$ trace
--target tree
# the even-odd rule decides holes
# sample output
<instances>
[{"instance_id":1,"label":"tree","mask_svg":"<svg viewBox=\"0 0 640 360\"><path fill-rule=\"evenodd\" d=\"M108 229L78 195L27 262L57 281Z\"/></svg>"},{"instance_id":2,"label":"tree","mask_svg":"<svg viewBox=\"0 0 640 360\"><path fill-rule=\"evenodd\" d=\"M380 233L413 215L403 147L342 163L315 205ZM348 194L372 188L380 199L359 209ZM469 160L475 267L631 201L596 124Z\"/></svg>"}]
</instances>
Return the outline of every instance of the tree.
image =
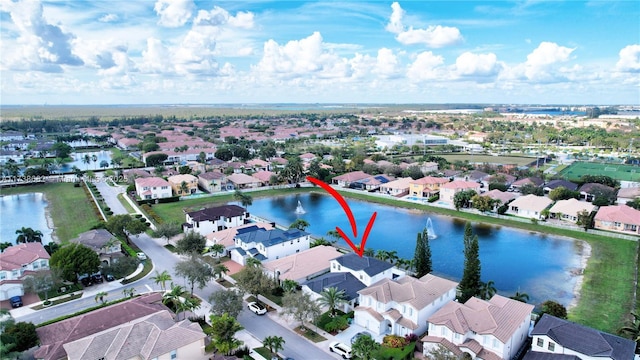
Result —
<instances>
[{"instance_id":1,"label":"tree","mask_svg":"<svg viewBox=\"0 0 640 360\"><path fill-rule=\"evenodd\" d=\"M69 156L73 150L73 148L68 144L64 142L57 142L52 145L51 150L55 152L55 157L63 159L69 157Z\"/></svg>"},{"instance_id":2,"label":"tree","mask_svg":"<svg viewBox=\"0 0 640 360\"><path fill-rule=\"evenodd\" d=\"M109 162L106 160L102 160L100 163L100 168L105 168L109 167Z\"/></svg>"},{"instance_id":3,"label":"tree","mask_svg":"<svg viewBox=\"0 0 640 360\"><path fill-rule=\"evenodd\" d=\"M189 192L189 187L186 181L182 181L180 185L180 190L181 194L188 194Z\"/></svg>"},{"instance_id":4,"label":"tree","mask_svg":"<svg viewBox=\"0 0 640 360\"><path fill-rule=\"evenodd\" d=\"M7 325L0 336L0 343L5 344L13 344L10 350L16 352L23 352L39 344L39 339L37 334L35 325L30 322L19 322L17 323ZM1 358L6 359L6 356Z\"/></svg>"},{"instance_id":5,"label":"tree","mask_svg":"<svg viewBox=\"0 0 640 360\"><path fill-rule=\"evenodd\" d=\"M87 165L86 168L86 170L88 170L88 166L91 162L91 158L90 155L87 154L86 153L82 159L83 163Z\"/></svg>"},{"instance_id":6,"label":"tree","mask_svg":"<svg viewBox=\"0 0 640 360\"><path fill-rule=\"evenodd\" d=\"M425 227L422 232L417 234L416 246L414 255L415 277L420 278L432 271L432 265L430 245L429 244L428 231Z\"/></svg>"},{"instance_id":7,"label":"tree","mask_svg":"<svg viewBox=\"0 0 640 360\"><path fill-rule=\"evenodd\" d=\"M157 154L153 154L146 157L146 166L149 167L153 167L158 166L163 164L166 159L167 161L168 155L163 153L159 153Z\"/></svg>"},{"instance_id":8,"label":"tree","mask_svg":"<svg viewBox=\"0 0 640 360\"><path fill-rule=\"evenodd\" d=\"M7 248L12 246L13 244L9 242L4 242L0 243L0 253L7 249ZM45 251L46 249L46 244L45 246Z\"/></svg>"},{"instance_id":9,"label":"tree","mask_svg":"<svg viewBox=\"0 0 640 360\"><path fill-rule=\"evenodd\" d=\"M528 182L521 186L519 190L522 195L527 195L532 194L538 196L544 196L544 189L532 183Z\"/></svg>"},{"instance_id":10,"label":"tree","mask_svg":"<svg viewBox=\"0 0 640 360\"><path fill-rule=\"evenodd\" d=\"M577 219L576 224L580 226L582 226L585 231L585 232L593 226L593 219L590 212L586 210L583 210L577 213Z\"/></svg>"},{"instance_id":11,"label":"tree","mask_svg":"<svg viewBox=\"0 0 640 360\"><path fill-rule=\"evenodd\" d=\"M280 176L288 182L293 184L294 183L298 183L304 175L304 170L300 157L295 156L288 159L287 158L288 162L285 166L280 173Z\"/></svg>"},{"instance_id":12,"label":"tree","mask_svg":"<svg viewBox=\"0 0 640 360\"><path fill-rule=\"evenodd\" d=\"M130 288L126 288L122 290L123 295L126 297L132 298L134 295L136 291L136 289L132 287Z\"/></svg>"},{"instance_id":13,"label":"tree","mask_svg":"<svg viewBox=\"0 0 640 360\"><path fill-rule=\"evenodd\" d=\"M310 294L303 292L289 292L284 295L282 299L282 315L292 316L296 320L300 322L302 327L304 328L304 321L315 319L321 314L321 310L319 304L311 298Z\"/></svg>"},{"instance_id":14,"label":"tree","mask_svg":"<svg viewBox=\"0 0 640 360\"><path fill-rule=\"evenodd\" d=\"M336 309L342 304L346 303L346 298L344 290L340 290L336 287L327 287L320 293L320 297L317 302L322 306L328 306L331 317L336 317Z\"/></svg>"},{"instance_id":15,"label":"tree","mask_svg":"<svg viewBox=\"0 0 640 360\"><path fill-rule=\"evenodd\" d=\"M509 298L511 299L525 303L530 299L529 295L528 294L524 292L516 291L516 293L512 296Z\"/></svg>"},{"instance_id":16,"label":"tree","mask_svg":"<svg viewBox=\"0 0 640 360\"><path fill-rule=\"evenodd\" d=\"M461 191L455 194L453 200L456 210L458 210L462 208L468 207L471 200L477 193L473 190L464 190L466 191Z\"/></svg>"},{"instance_id":17,"label":"tree","mask_svg":"<svg viewBox=\"0 0 640 360\"><path fill-rule=\"evenodd\" d=\"M94 169L95 167L95 163L96 163L98 159L97 155L93 154L91 157L91 159L94 164Z\"/></svg>"},{"instance_id":18,"label":"tree","mask_svg":"<svg viewBox=\"0 0 640 360\"><path fill-rule=\"evenodd\" d=\"M236 190L234 194L234 199L242 204L243 207L245 207L245 212L252 203L253 199L250 194L246 194L240 190Z\"/></svg>"},{"instance_id":19,"label":"tree","mask_svg":"<svg viewBox=\"0 0 640 360\"><path fill-rule=\"evenodd\" d=\"M370 335L366 335L358 337L351 347L352 349L352 355L359 359L364 360L374 360L374 355L380 350L380 346Z\"/></svg>"},{"instance_id":20,"label":"tree","mask_svg":"<svg viewBox=\"0 0 640 360\"><path fill-rule=\"evenodd\" d=\"M631 201L626 202L626 205L633 208L637 210L640 210L640 198L637 198Z\"/></svg>"},{"instance_id":21,"label":"tree","mask_svg":"<svg viewBox=\"0 0 640 360\"><path fill-rule=\"evenodd\" d=\"M171 281L172 279L171 275L169 274L167 270L165 270L161 273L159 273L156 269L155 274L155 276L149 278L155 282L155 284L161 284L162 291L166 290L166 283L167 281Z\"/></svg>"},{"instance_id":22,"label":"tree","mask_svg":"<svg viewBox=\"0 0 640 360\"><path fill-rule=\"evenodd\" d=\"M248 267L261 267L262 265L261 261L253 257L251 257L247 259L246 258L245 265Z\"/></svg>"},{"instance_id":23,"label":"tree","mask_svg":"<svg viewBox=\"0 0 640 360\"><path fill-rule=\"evenodd\" d=\"M41 242L42 242L42 238L43 234L40 230L34 230L29 227L20 227L22 228L15 231L18 235L16 239L16 243Z\"/></svg>"},{"instance_id":24,"label":"tree","mask_svg":"<svg viewBox=\"0 0 640 360\"><path fill-rule=\"evenodd\" d=\"M121 215L112 215L105 224L106 229L113 234L118 237L126 240L129 244L129 239L128 235L137 235L147 230L147 226L143 223L138 220L127 214Z\"/></svg>"},{"instance_id":25,"label":"tree","mask_svg":"<svg viewBox=\"0 0 640 360\"><path fill-rule=\"evenodd\" d=\"M65 280L77 283L79 275L96 273L99 269L101 263L97 254L90 248L81 244L71 243L62 247L50 257L50 266L58 269L62 272L62 276Z\"/></svg>"},{"instance_id":26,"label":"tree","mask_svg":"<svg viewBox=\"0 0 640 360\"><path fill-rule=\"evenodd\" d=\"M179 308L179 304L183 302L185 297L188 296L188 292L180 285L176 285L172 282L170 285L170 290L163 295L163 299L162 301L164 305L166 305L176 311L176 313Z\"/></svg>"},{"instance_id":27,"label":"tree","mask_svg":"<svg viewBox=\"0 0 640 360\"><path fill-rule=\"evenodd\" d=\"M540 315L547 314L563 319L567 319L567 311L565 307L561 304L555 301L551 300L546 300L548 301L543 302L541 306Z\"/></svg>"},{"instance_id":28,"label":"tree","mask_svg":"<svg viewBox=\"0 0 640 360\"><path fill-rule=\"evenodd\" d=\"M247 266L236 275L237 286L242 292L250 294L257 298L258 294L268 292L273 286L273 282L263 271L261 267L253 266Z\"/></svg>"},{"instance_id":29,"label":"tree","mask_svg":"<svg viewBox=\"0 0 640 360\"><path fill-rule=\"evenodd\" d=\"M213 315L221 316L225 313L236 319L243 309L243 298L241 293L233 289L217 290L210 295L208 299L211 304L211 308L210 310Z\"/></svg>"},{"instance_id":30,"label":"tree","mask_svg":"<svg viewBox=\"0 0 640 360\"><path fill-rule=\"evenodd\" d=\"M192 168L190 166L186 165L182 166L181 165L178 169L179 174L191 174L192 172Z\"/></svg>"},{"instance_id":31,"label":"tree","mask_svg":"<svg viewBox=\"0 0 640 360\"><path fill-rule=\"evenodd\" d=\"M61 278L60 270L53 268L49 270L43 270L37 271L33 274L26 276L23 281L23 285L25 292L40 293L45 293L45 302L48 301L49 290L53 288L55 284L59 282Z\"/></svg>"},{"instance_id":32,"label":"tree","mask_svg":"<svg viewBox=\"0 0 640 360\"><path fill-rule=\"evenodd\" d=\"M202 235L198 233L193 231L188 231L184 237L176 242L176 251L180 254L195 253L200 254L204 249L206 245L206 238Z\"/></svg>"},{"instance_id":33,"label":"tree","mask_svg":"<svg viewBox=\"0 0 640 360\"><path fill-rule=\"evenodd\" d=\"M447 348L440 344L438 344L438 345L430 350L427 354L427 358L431 360L459 360L460 358L447 349Z\"/></svg>"},{"instance_id":34,"label":"tree","mask_svg":"<svg viewBox=\"0 0 640 360\"><path fill-rule=\"evenodd\" d=\"M214 154L215 158L219 159L223 161L229 161L233 158L233 154L231 150L227 147L220 147Z\"/></svg>"},{"instance_id":35,"label":"tree","mask_svg":"<svg viewBox=\"0 0 640 360\"><path fill-rule=\"evenodd\" d=\"M282 285L281 285L285 293L286 292L292 292L297 290L299 285L296 281L289 279L285 279L282 283Z\"/></svg>"},{"instance_id":36,"label":"tree","mask_svg":"<svg viewBox=\"0 0 640 360\"><path fill-rule=\"evenodd\" d=\"M488 300L492 298L496 293L497 291L495 287L494 281L491 280L487 282L486 283L482 282L481 283L479 296L481 299Z\"/></svg>"},{"instance_id":37,"label":"tree","mask_svg":"<svg viewBox=\"0 0 640 360\"><path fill-rule=\"evenodd\" d=\"M317 238L319 239L315 239L314 241L310 243L310 248L316 247L319 246L329 246L333 244L334 243L327 240L324 238Z\"/></svg>"},{"instance_id":38,"label":"tree","mask_svg":"<svg viewBox=\"0 0 640 360\"><path fill-rule=\"evenodd\" d=\"M189 282L191 291L191 295L193 295L194 287L197 284L199 289L204 288L210 280L212 280L214 276L213 272L210 266L193 254L188 260L178 262L175 266L175 271L176 275L184 277Z\"/></svg>"},{"instance_id":39,"label":"tree","mask_svg":"<svg viewBox=\"0 0 640 360\"><path fill-rule=\"evenodd\" d=\"M405 177L410 177L414 180L420 179L420 178L424 177L424 174L418 165L412 165L402 172L402 176Z\"/></svg>"},{"instance_id":40,"label":"tree","mask_svg":"<svg viewBox=\"0 0 640 360\"><path fill-rule=\"evenodd\" d=\"M219 243L216 243L209 247L209 251L217 256L220 256L220 254L224 253L226 249L225 250L225 246Z\"/></svg>"},{"instance_id":41,"label":"tree","mask_svg":"<svg viewBox=\"0 0 640 360\"><path fill-rule=\"evenodd\" d=\"M243 342L235 338L235 333L243 329L243 328L235 318L228 314L224 314L220 316L212 315L210 317L211 327L207 330L207 334L211 336L213 345L217 351L227 355L233 350L243 344Z\"/></svg>"},{"instance_id":42,"label":"tree","mask_svg":"<svg viewBox=\"0 0 640 360\"><path fill-rule=\"evenodd\" d=\"M640 316L636 313L632 311L631 314L632 318L627 321L626 325L622 327L618 330L618 334L627 336L633 341L637 342L636 349L640 346Z\"/></svg>"},{"instance_id":43,"label":"tree","mask_svg":"<svg viewBox=\"0 0 640 360\"><path fill-rule=\"evenodd\" d=\"M267 336L263 341L263 345L268 348L272 355L276 355L278 351L282 350L284 345L285 341L282 337L278 336Z\"/></svg>"},{"instance_id":44,"label":"tree","mask_svg":"<svg viewBox=\"0 0 640 360\"><path fill-rule=\"evenodd\" d=\"M104 274L108 274L113 275L116 279L123 278L128 275L132 273L136 270L140 263L138 259L134 257L120 257L117 262L111 262L109 265L103 264L100 271Z\"/></svg>"},{"instance_id":45,"label":"tree","mask_svg":"<svg viewBox=\"0 0 640 360\"><path fill-rule=\"evenodd\" d=\"M309 226L310 226L309 222L303 219L297 219L292 223L290 224L289 229L297 229L303 231Z\"/></svg>"},{"instance_id":46,"label":"tree","mask_svg":"<svg viewBox=\"0 0 640 360\"><path fill-rule=\"evenodd\" d=\"M51 255L57 251L60 247L60 244L53 242L51 242L43 246L49 255Z\"/></svg>"},{"instance_id":47,"label":"tree","mask_svg":"<svg viewBox=\"0 0 640 360\"><path fill-rule=\"evenodd\" d=\"M562 200L566 200L572 198L579 199L580 195L579 191L573 191L561 186L558 187L550 191L548 196L551 200L555 201Z\"/></svg>"},{"instance_id":48,"label":"tree","mask_svg":"<svg viewBox=\"0 0 640 360\"><path fill-rule=\"evenodd\" d=\"M341 236L337 230L333 229L328 231L327 232L327 236L328 236L334 239L334 242L341 239Z\"/></svg>"},{"instance_id":49,"label":"tree","mask_svg":"<svg viewBox=\"0 0 640 360\"><path fill-rule=\"evenodd\" d=\"M480 293L481 285L481 266L479 256L479 250L478 237L472 233L471 224L467 222L465 226L464 239L464 254L465 256L463 274L462 278L459 284L460 294L459 300L462 304L472 297Z\"/></svg>"},{"instance_id":50,"label":"tree","mask_svg":"<svg viewBox=\"0 0 640 360\"><path fill-rule=\"evenodd\" d=\"M213 269L213 273L214 277L218 279L222 279L227 272L229 272L229 270L227 266L223 264L217 264Z\"/></svg>"},{"instance_id":51,"label":"tree","mask_svg":"<svg viewBox=\"0 0 640 360\"><path fill-rule=\"evenodd\" d=\"M488 196L486 196L474 195L471 200L473 204L473 207L481 212L487 212L492 210L494 206L500 200L493 199Z\"/></svg>"},{"instance_id":52,"label":"tree","mask_svg":"<svg viewBox=\"0 0 640 360\"><path fill-rule=\"evenodd\" d=\"M103 304L105 303L105 299L107 295L108 297L108 293L104 291L101 291L96 294L94 298L97 303L98 301L98 300Z\"/></svg>"},{"instance_id":53,"label":"tree","mask_svg":"<svg viewBox=\"0 0 640 360\"><path fill-rule=\"evenodd\" d=\"M169 245L169 239L183 232L180 225L174 222L165 222L167 223L162 223L158 225L153 233L153 237L160 238L164 238Z\"/></svg>"}]
</instances>

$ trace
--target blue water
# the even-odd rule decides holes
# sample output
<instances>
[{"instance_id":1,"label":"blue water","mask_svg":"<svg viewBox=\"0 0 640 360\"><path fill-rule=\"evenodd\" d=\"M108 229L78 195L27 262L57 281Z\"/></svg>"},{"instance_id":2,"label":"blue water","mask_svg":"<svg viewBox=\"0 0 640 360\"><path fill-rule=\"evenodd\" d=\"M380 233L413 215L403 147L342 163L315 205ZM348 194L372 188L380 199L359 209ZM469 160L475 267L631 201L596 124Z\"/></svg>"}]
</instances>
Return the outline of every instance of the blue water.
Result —
<instances>
[{"instance_id":1,"label":"blue water","mask_svg":"<svg viewBox=\"0 0 640 360\"><path fill-rule=\"evenodd\" d=\"M548 299L553 299L567 305L573 300L573 289L577 279L568 272L573 268L579 267L582 242L527 232L505 227L477 224L472 227L479 238L479 242L483 281L493 280L499 293L509 296L518 291L531 295L530 303L539 303ZM413 257L417 233L421 231L430 216L437 239L430 240L434 273L456 280L460 280L463 269L463 237L465 222L454 218L412 210L397 208L348 199L348 203L353 211L358 227L358 244L373 211L377 212L377 217L366 244L366 248L395 250L400 257L409 259ZM338 226L352 237L352 231L344 211L332 197L318 194L305 194L255 200L249 208L249 212L286 226L300 217L311 224L307 231L318 237L323 236L328 239L327 232ZM298 216L295 212L299 200L307 213ZM337 244L348 246L342 239Z\"/></svg>"},{"instance_id":2,"label":"blue water","mask_svg":"<svg viewBox=\"0 0 640 360\"><path fill-rule=\"evenodd\" d=\"M74 160L59 167L55 172L60 173L71 172L73 167L73 166L77 166L79 169L84 171L89 170L104 170L100 166L101 161L106 161L110 164L106 169L110 168L111 168L111 151L102 150L101 151L73 153L72 152L71 156ZM89 164L83 162L84 156L89 154L89 158L96 154L97 158L96 162L91 161Z\"/></svg>"},{"instance_id":3,"label":"blue water","mask_svg":"<svg viewBox=\"0 0 640 360\"><path fill-rule=\"evenodd\" d=\"M41 231L43 234L43 244L48 244L51 240L52 230L48 228L45 215L45 211L47 204L42 193L29 193L20 195L0 196L0 242L9 242L14 244L17 237L16 230L23 227Z\"/></svg>"}]
</instances>

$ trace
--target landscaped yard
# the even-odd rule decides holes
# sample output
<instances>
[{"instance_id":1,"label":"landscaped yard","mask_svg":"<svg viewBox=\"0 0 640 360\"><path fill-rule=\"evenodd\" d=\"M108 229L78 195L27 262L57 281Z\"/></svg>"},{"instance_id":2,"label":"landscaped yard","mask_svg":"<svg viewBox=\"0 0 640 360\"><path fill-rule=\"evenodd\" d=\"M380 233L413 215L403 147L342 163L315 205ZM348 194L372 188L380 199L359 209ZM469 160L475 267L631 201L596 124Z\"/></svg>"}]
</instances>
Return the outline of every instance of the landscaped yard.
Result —
<instances>
[{"instance_id":1,"label":"landscaped yard","mask_svg":"<svg viewBox=\"0 0 640 360\"><path fill-rule=\"evenodd\" d=\"M373 358L380 359L385 359L402 360L407 358L408 354L413 354L415 347L415 342L411 342L410 344L405 346L401 348L390 348L383 346L381 346L377 354Z\"/></svg>"},{"instance_id":2,"label":"landscaped yard","mask_svg":"<svg viewBox=\"0 0 640 360\"><path fill-rule=\"evenodd\" d=\"M295 332L316 343L321 342L326 340L326 338L325 338L314 331L305 327L303 327L299 326L294 329Z\"/></svg>"}]
</instances>

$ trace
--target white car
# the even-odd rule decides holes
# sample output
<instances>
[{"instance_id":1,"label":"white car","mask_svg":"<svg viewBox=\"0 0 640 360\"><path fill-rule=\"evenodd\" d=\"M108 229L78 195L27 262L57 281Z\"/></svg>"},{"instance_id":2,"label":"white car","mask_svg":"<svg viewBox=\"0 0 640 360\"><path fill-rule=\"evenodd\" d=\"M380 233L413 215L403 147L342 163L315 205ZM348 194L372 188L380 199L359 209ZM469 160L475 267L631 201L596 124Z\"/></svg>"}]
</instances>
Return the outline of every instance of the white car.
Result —
<instances>
[{"instance_id":1,"label":"white car","mask_svg":"<svg viewBox=\"0 0 640 360\"><path fill-rule=\"evenodd\" d=\"M343 359L351 359L352 355L351 354L351 348L348 346L342 343L336 342L332 342L329 346L330 351L342 356Z\"/></svg>"},{"instance_id":2,"label":"white car","mask_svg":"<svg viewBox=\"0 0 640 360\"><path fill-rule=\"evenodd\" d=\"M147 258L146 254L142 252L139 252L136 254L138 259L142 261L147 259Z\"/></svg>"},{"instance_id":3,"label":"white car","mask_svg":"<svg viewBox=\"0 0 640 360\"><path fill-rule=\"evenodd\" d=\"M263 315L267 313L267 309L261 304L256 302L252 302L248 304L248 309L253 312L257 315Z\"/></svg>"}]
</instances>

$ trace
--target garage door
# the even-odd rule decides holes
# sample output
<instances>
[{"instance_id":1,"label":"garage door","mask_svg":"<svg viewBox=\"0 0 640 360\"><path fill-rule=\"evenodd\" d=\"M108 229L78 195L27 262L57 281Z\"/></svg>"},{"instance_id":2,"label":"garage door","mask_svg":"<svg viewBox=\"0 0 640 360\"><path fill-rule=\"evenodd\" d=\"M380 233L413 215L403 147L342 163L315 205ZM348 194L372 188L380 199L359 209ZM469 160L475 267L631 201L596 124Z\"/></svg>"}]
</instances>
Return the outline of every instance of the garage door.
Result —
<instances>
[{"instance_id":1,"label":"garage door","mask_svg":"<svg viewBox=\"0 0 640 360\"><path fill-rule=\"evenodd\" d=\"M5 291L0 292L0 296L4 297L0 300L7 300L12 297L15 296L21 296L25 293L23 293L23 288L20 286L14 286L10 287L5 287L3 290Z\"/></svg>"}]
</instances>

